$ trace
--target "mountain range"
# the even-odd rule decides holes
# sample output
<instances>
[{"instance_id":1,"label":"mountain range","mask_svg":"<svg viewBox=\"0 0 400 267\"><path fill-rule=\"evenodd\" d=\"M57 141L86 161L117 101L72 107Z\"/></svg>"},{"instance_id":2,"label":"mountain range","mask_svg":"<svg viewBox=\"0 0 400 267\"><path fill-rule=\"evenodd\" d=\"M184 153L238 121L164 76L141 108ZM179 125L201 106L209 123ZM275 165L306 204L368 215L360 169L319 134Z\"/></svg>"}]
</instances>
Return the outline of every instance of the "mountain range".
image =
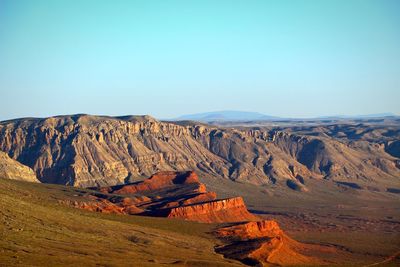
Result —
<instances>
[{"instance_id":1,"label":"mountain range","mask_svg":"<svg viewBox=\"0 0 400 267\"><path fill-rule=\"evenodd\" d=\"M149 116L136 116L114 117L83 115L77 115L52 117L43 119L19 119L0 123L0 149L10 157L33 169L41 182L87 187L94 186L107 186L136 181L160 171L179 171L194 170L203 176L267 186L288 188L299 191L308 191L308 180L328 180L344 184L381 190L398 187L400 174L399 147L400 132L398 126L387 126L334 124L325 126L293 127L244 127L228 128L197 123L161 122Z\"/></svg>"},{"instance_id":2,"label":"mountain range","mask_svg":"<svg viewBox=\"0 0 400 267\"><path fill-rule=\"evenodd\" d=\"M42 118L26 118L0 122L0 230L6 238L0 238L0 265L13 266L63 266L76 265L145 266L163 265L190 266L301 266L342 265L370 266L382 263L398 265L398 242L399 224L398 202L400 190L400 127L398 118L355 120L326 120L322 122L288 122L231 124L188 121L160 121L150 116L126 116L116 117L79 114Z\"/></svg>"},{"instance_id":3,"label":"mountain range","mask_svg":"<svg viewBox=\"0 0 400 267\"><path fill-rule=\"evenodd\" d=\"M179 121L190 120L204 122L210 122L247 121L270 121L291 120L295 121L302 120L314 120L337 119L337 120L344 119L365 119L374 118L395 117L396 115L392 113L367 114L365 115L343 115L325 116L306 118L291 118L274 116L266 115L261 113L255 112L240 111L232 110L226 110L222 111L219 111L200 113L184 115L169 120L174 121Z\"/></svg>"}]
</instances>

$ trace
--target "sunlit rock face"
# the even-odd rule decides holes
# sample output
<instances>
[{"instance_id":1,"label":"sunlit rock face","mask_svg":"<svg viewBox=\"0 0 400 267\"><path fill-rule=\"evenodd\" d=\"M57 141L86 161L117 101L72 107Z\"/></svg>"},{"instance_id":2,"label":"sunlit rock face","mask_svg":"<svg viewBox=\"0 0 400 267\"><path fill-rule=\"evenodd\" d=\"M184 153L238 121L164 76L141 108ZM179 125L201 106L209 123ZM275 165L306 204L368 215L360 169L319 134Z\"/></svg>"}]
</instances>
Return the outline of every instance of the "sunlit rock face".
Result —
<instances>
[{"instance_id":1,"label":"sunlit rock face","mask_svg":"<svg viewBox=\"0 0 400 267\"><path fill-rule=\"evenodd\" d=\"M250 265L265 266L316 265L322 265L327 264L317 258L305 255L313 251L313 254L318 254L318 252L325 252L335 253L335 249L316 245L303 244L288 237L275 221L269 220L267 221L258 221L241 223L230 226L217 229L214 233L223 240L225 244L216 248L216 252L223 254L225 257L238 260Z\"/></svg>"},{"instance_id":2,"label":"sunlit rock face","mask_svg":"<svg viewBox=\"0 0 400 267\"><path fill-rule=\"evenodd\" d=\"M95 193L89 193L86 197L86 201L79 203L72 202L68 204L78 208L106 213L129 214L136 214L140 215L171 218L208 223L239 222L257 220L257 217L249 212L242 198L238 197L223 199L217 199L216 193L207 191L206 186L200 182L196 173L192 171L182 172L160 172L143 181L130 184L107 187L91 188Z\"/></svg>"},{"instance_id":3,"label":"sunlit rock face","mask_svg":"<svg viewBox=\"0 0 400 267\"><path fill-rule=\"evenodd\" d=\"M82 187L109 186L137 181L160 171L177 171L194 170L201 175L262 185L274 184L307 193L310 179L329 179L357 183L381 183L396 180L400 175L399 162L396 143L381 144L373 141L374 137L384 140L388 138L386 133L377 131L372 135L365 129L361 129L360 134L354 135L355 129L343 126L312 128L304 130L290 129L244 128L246 127L224 128L194 123L181 124L158 121L148 116L106 117L102 116L75 115L38 119L23 119L0 122L0 150L5 152L12 158L33 169L41 182L64 184Z\"/></svg>"},{"instance_id":4,"label":"sunlit rock face","mask_svg":"<svg viewBox=\"0 0 400 267\"><path fill-rule=\"evenodd\" d=\"M5 178L25 181L32 182L39 182L33 170L30 168L12 159L5 153L0 151L0 179Z\"/></svg>"}]
</instances>

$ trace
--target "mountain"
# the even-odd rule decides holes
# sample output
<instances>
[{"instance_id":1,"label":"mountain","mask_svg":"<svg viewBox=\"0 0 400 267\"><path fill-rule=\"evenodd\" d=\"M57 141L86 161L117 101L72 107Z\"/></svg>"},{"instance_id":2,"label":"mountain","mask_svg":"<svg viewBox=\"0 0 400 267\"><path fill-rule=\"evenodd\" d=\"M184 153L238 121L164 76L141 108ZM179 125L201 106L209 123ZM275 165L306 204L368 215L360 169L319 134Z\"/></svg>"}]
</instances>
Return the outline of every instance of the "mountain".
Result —
<instances>
[{"instance_id":1,"label":"mountain","mask_svg":"<svg viewBox=\"0 0 400 267\"><path fill-rule=\"evenodd\" d=\"M280 121L291 121L295 122L304 121L337 120L363 120L393 117L394 118L399 117L393 113L383 113L360 115L341 115L325 116L306 118L288 118L272 116L265 115L261 113L254 112L234 111L214 111L216 112L197 113L195 114L183 115L169 121L196 121L216 124L220 123L237 122L248 122L255 121L259 122L266 121L264 122L273 121L275 122Z\"/></svg>"},{"instance_id":2,"label":"mountain","mask_svg":"<svg viewBox=\"0 0 400 267\"><path fill-rule=\"evenodd\" d=\"M269 116L259 113L255 112L233 111L218 111L214 112L198 113L196 114L184 115L174 119L175 121L190 120L203 122L222 121L242 121L265 120L273 120L280 119L277 117Z\"/></svg>"},{"instance_id":3,"label":"mountain","mask_svg":"<svg viewBox=\"0 0 400 267\"><path fill-rule=\"evenodd\" d=\"M9 157L6 153L0 151L0 178L5 178L25 181L32 182L39 182L36 176L34 171L30 168Z\"/></svg>"},{"instance_id":4,"label":"mountain","mask_svg":"<svg viewBox=\"0 0 400 267\"><path fill-rule=\"evenodd\" d=\"M399 188L400 165L396 142L400 135L399 125L385 126L336 124L323 126L295 127L248 127L226 128L195 123L187 123L161 122L149 116L110 117L82 115L52 117L43 119L20 119L0 123L0 150L5 152L12 158L33 169L41 182L62 184L82 187L109 186L137 181L149 176L159 171L179 171L194 170L204 177L232 180L275 188L280 187L306 193L312 185L311 181L330 180L343 186L356 184L359 188L385 191L389 188Z\"/></svg>"},{"instance_id":5,"label":"mountain","mask_svg":"<svg viewBox=\"0 0 400 267\"><path fill-rule=\"evenodd\" d=\"M393 113L375 113L377 114L373 114L355 115L341 115L325 116L317 117L317 119L369 119L378 118L393 117L397 117L397 115Z\"/></svg>"}]
</instances>

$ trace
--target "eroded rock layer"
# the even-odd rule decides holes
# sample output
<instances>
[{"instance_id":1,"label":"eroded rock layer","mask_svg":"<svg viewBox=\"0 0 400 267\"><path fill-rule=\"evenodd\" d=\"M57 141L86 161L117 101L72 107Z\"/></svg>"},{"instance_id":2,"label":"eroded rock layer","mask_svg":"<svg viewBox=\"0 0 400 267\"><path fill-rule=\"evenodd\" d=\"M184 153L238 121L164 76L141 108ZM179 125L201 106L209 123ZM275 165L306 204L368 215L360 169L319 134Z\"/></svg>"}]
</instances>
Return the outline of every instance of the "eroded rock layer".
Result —
<instances>
[{"instance_id":1,"label":"eroded rock layer","mask_svg":"<svg viewBox=\"0 0 400 267\"><path fill-rule=\"evenodd\" d=\"M240 197L218 200L215 192L207 192L205 185L200 182L196 173L191 171L185 172L162 172L154 174L150 178L140 182L120 186L92 188L102 193L93 193L88 196L88 201L82 203L76 202L67 203L76 207L98 212L124 214L137 214L151 216L174 218L207 223L234 222L257 220L258 218L249 212L242 198Z\"/></svg>"},{"instance_id":2,"label":"eroded rock layer","mask_svg":"<svg viewBox=\"0 0 400 267\"><path fill-rule=\"evenodd\" d=\"M286 235L275 221L258 221L256 222L250 222L232 225L218 229L215 234L225 241L225 245L216 248L216 252L224 255L225 257L235 259L250 265L276 266L299 265L312 265L327 264L316 257L308 255L311 251L315 254L324 253L335 253L335 249L328 247L304 244L297 242Z\"/></svg>"},{"instance_id":3,"label":"eroded rock layer","mask_svg":"<svg viewBox=\"0 0 400 267\"><path fill-rule=\"evenodd\" d=\"M274 127L247 127L225 128L197 123L181 123L161 122L147 116L109 117L82 115L52 117L44 119L23 119L0 122L0 150L5 152L12 158L33 169L40 181L84 187L97 186L108 186L136 181L159 171L173 171L194 170L207 176L259 184L273 184L302 192L308 192L309 179L325 178L341 182L351 182L361 185L374 183L375 187L383 186L397 188L400 182L400 162L398 150L399 127L395 125L382 128L365 125L327 125L319 127L294 127L290 128Z\"/></svg>"},{"instance_id":4,"label":"eroded rock layer","mask_svg":"<svg viewBox=\"0 0 400 267\"><path fill-rule=\"evenodd\" d=\"M39 182L33 170L27 166L24 165L15 160L11 159L6 153L0 151L0 178L5 178L25 181L32 182Z\"/></svg>"},{"instance_id":5,"label":"eroded rock layer","mask_svg":"<svg viewBox=\"0 0 400 267\"><path fill-rule=\"evenodd\" d=\"M185 205L178 207L171 208L165 211L166 217L171 218L179 218L187 220L210 223L236 222L241 221L248 221L257 220L258 218L254 215L249 212L242 198L237 196L236 198L232 198L219 200L215 200L207 202L202 202L198 204Z\"/></svg>"}]
</instances>

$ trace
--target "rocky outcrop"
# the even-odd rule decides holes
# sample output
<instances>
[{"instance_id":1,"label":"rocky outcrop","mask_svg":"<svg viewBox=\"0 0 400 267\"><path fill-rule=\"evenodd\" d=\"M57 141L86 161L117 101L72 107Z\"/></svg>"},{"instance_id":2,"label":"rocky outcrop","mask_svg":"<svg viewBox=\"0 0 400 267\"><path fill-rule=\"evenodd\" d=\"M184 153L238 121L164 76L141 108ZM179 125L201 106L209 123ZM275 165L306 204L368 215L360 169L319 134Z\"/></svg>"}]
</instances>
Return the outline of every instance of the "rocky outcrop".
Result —
<instances>
[{"instance_id":1,"label":"rocky outcrop","mask_svg":"<svg viewBox=\"0 0 400 267\"><path fill-rule=\"evenodd\" d=\"M314 254L323 253L333 253L336 251L329 247L325 247L321 246L304 244L297 242L286 235L275 221L258 221L243 223L221 228L214 233L223 240L225 244L216 248L216 252L224 255L225 257L238 260L246 264L267 266L274 265L282 266L291 265L314 265L323 264L325 263L315 257L304 255L309 253L314 250Z\"/></svg>"},{"instance_id":2,"label":"rocky outcrop","mask_svg":"<svg viewBox=\"0 0 400 267\"><path fill-rule=\"evenodd\" d=\"M218 200L215 192L208 192L205 185L200 182L196 173L192 171L185 172L160 172L143 181L132 184L111 187L91 188L99 192L87 195L88 201L83 203L68 203L72 206L92 211L121 214L135 214L160 217L174 218L207 223L238 222L256 220L259 218L250 213L241 197L231 198Z\"/></svg>"},{"instance_id":3,"label":"rocky outcrop","mask_svg":"<svg viewBox=\"0 0 400 267\"><path fill-rule=\"evenodd\" d=\"M180 125L176 123L158 121L148 116L109 117L82 115L75 115L38 119L24 119L0 122L0 150L5 152L12 158L32 168L41 182L63 184L84 187L101 186L105 187L138 181L156 172L194 170L202 175L262 185L273 184L303 192L308 192L308 180L321 178L352 182L357 181L368 183L388 183L387 186L397 186L400 175L400 164L397 155L398 128L391 129L389 134L381 129L375 134L370 134L373 130L362 125L356 126L329 126L303 129L295 127L287 129L262 127L245 128L237 127L233 129L189 123ZM386 141L387 146L379 143L381 139Z\"/></svg>"},{"instance_id":4,"label":"rocky outcrop","mask_svg":"<svg viewBox=\"0 0 400 267\"><path fill-rule=\"evenodd\" d=\"M174 172L170 171L168 172L160 172L153 175L147 179L142 182L120 186L100 188L99 191L104 192L118 194L129 194L142 193L148 191L152 191L165 188L176 185L199 184L198 193L205 193L205 186L200 184L198 177L196 173L192 171L184 172Z\"/></svg>"},{"instance_id":5,"label":"rocky outcrop","mask_svg":"<svg viewBox=\"0 0 400 267\"><path fill-rule=\"evenodd\" d=\"M143 210L135 206L133 199L124 199L119 202L115 203L107 199L102 198L91 195L87 197L87 201L61 201L62 204L64 204L89 211L98 212L109 214L126 214L130 215L139 214L143 212Z\"/></svg>"},{"instance_id":6,"label":"rocky outcrop","mask_svg":"<svg viewBox=\"0 0 400 267\"><path fill-rule=\"evenodd\" d=\"M224 227L219 229L215 232L219 237L230 238L236 240L247 240L265 237L270 237L283 236L283 232L276 221L270 220L266 220L262 221L250 222L249 223L233 225L228 227Z\"/></svg>"},{"instance_id":7,"label":"rocky outcrop","mask_svg":"<svg viewBox=\"0 0 400 267\"><path fill-rule=\"evenodd\" d=\"M12 159L5 153L0 151L0 178L5 178L25 181L32 182L39 182L33 170L30 168Z\"/></svg>"},{"instance_id":8,"label":"rocky outcrop","mask_svg":"<svg viewBox=\"0 0 400 267\"><path fill-rule=\"evenodd\" d=\"M208 223L236 222L257 220L258 218L254 215L249 212L242 198L241 197L237 197L228 199L218 200L189 205L184 205L180 207L177 207L166 210L161 210L156 212L155 214L160 214L166 217L171 218L178 218L186 220Z\"/></svg>"}]
</instances>

